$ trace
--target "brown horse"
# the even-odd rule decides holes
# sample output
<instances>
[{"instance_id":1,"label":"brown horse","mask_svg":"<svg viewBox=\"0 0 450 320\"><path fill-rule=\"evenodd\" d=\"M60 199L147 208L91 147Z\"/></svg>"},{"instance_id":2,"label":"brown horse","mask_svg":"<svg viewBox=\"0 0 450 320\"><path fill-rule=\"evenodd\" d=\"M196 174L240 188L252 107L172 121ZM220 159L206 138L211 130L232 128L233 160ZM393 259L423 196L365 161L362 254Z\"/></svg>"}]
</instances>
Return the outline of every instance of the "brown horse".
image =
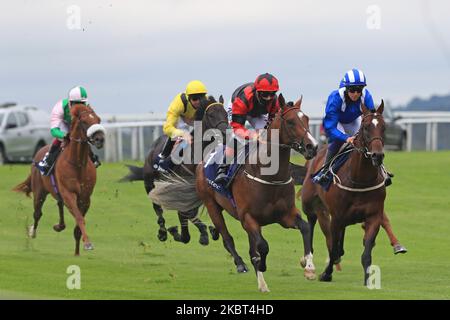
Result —
<instances>
[{"instance_id":1,"label":"brown horse","mask_svg":"<svg viewBox=\"0 0 450 320\"><path fill-rule=\"evenodd\" d=\"M59 232L65 229L63 209L65 205L74 217L76 222L74 230L75 246L75 255L79 255L81 236L83 241L85 250L92 250L93 246L87 234L85 224L85 217L90 205L90 197L96 183L96 170L89 156L90 150L89 144L94 144L98 149L103 147L105 136L105 130L100 124L100 119L91 107L81 104L76 104L71 109L72 120L70 134L65 146L57 160L54 171L51 176L42 176L34 164L39 162L48 150L49 146L42 147L35 156L31 170L31 173L25 181L15 187L14 191L26 193L27 197L33 191L34 205L34 223L29 229L29 236L35 238L39 220L42 215L42 207L49 192L58 202L60 221L53 227L55 231Z\"/></svg>"},{"instance_id":2,"label":"brown horse","mask_svg":"<svg viewBox=\"0 0 450 320\"><path fill-rule=\"evenodd\" d=\"M303 239L306 265L305 274L306 278L315 278L315 269L312 259L309 230L308 224L302 219L299 211L295 206L295 191L289 168L291 148L303 154L306 159L312 159L316 154L318 144L309 131L309 118L300 110L301 100L297 101L294 106L286 105L284 99L281 94L278 99L281 108L269 126L267 138L267 145L273 145L279 156L276 174L267 175L263 173L263 166L258 155L257 164L249 164L248 159L238 172L231 188L236 207L225 197L214 191L209 185L204 174L203 166L197 166L197 190L216 228L222 236L225 249L233 256L238 272L244 272L248 270L242 259L236 251L233 239L227 229L222 212L223 208L240 222L248 234L250 247L250 255L257 277L258 287L261 292L269 291L262 273L266 271L266 258L269 251L268 243L261 234L261 227L273 223L277 223L286 228L300 229ZM271 138L276 131L271 129L279 130L279 143Z\"/></svg>"},{"instance_id":3,"label":"brown horse","mask_svg":"<svg viewBox=\"0 0 450 320\"><path fill-rule=\"evenodd\" d=\"M326 237L329 254L329 261L324 273L320 277L321 281L332 281L333 264L339 263L341 257L344 253L344 239L346 226L361 222L365 222L364 251L361 259L364 270L364 283L366 284L369 275L368 270L372 260L371 252L375 244L375 239L383 221L388 221L384 211L384 201L386 196L385 185L385 175L382 171L381 167L384 157L384 135L385 125L383 116L384 104L383 101L374 114L362 104L363 113L361 126L354 143L355 147L350 153L349 158L335 177L335 181L328 191L324 191L321 186L313 183L310 175L320 169L326 149L322 149L314 160L307 163L308 171L301 193L303 210L308 217L312 236L315 223L318 218L320 226Z\"/></svg>"}]
</instances>

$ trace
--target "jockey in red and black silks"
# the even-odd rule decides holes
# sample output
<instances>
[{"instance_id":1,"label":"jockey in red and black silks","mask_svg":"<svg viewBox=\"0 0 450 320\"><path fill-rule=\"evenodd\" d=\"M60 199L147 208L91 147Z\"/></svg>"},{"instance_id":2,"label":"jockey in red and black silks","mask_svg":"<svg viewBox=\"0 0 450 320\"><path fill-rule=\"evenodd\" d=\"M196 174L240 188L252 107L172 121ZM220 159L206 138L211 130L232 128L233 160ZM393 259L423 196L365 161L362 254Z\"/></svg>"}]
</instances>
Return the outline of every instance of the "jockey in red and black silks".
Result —
<instances>
[{"instance_id":1,"label":"jockey in red and black silks","mask_svg":"<svg viewBox=\"0 0 450 320\"><path fill-rule=\"evenodd\" d=\"M250 125L256 130L264 128L268 121L271 120L279 109L277 97L277 92L279 88L278 80L272 75L267 73L258 76L254 83L249 83L242 85L235 90L232 96L231 101L227 107L229 120L234 132L238 138L251 139L257 134L255 130L250 131L245 128L245 122L249 121Z\"/></svg>"},{"instance_id":2,"label":"jockey in red and black silks","mask_svg":"<svg viewBox=\"0 0 450 320\"><path fill-rule=\"evenodd\" d=\"M277 92L279 89L279 84L277 78L267 72L258 76L254 82L244 84L237 88L232 95L231 100L226 108L229 122L233 130L235 138L241 143L245 143L246 140L257 139L258 134L257 130L262 129L266 126L269 121L273 118L280 108L278 103ZM218 166L217 176L214 182L219 183L224 183L227 179L228 164L224 163ZM249 130L244 126L247 120L254 130ZM226 152L228 156L233 152L233 148L227 148Z\"/></svg>"}]
</instances>

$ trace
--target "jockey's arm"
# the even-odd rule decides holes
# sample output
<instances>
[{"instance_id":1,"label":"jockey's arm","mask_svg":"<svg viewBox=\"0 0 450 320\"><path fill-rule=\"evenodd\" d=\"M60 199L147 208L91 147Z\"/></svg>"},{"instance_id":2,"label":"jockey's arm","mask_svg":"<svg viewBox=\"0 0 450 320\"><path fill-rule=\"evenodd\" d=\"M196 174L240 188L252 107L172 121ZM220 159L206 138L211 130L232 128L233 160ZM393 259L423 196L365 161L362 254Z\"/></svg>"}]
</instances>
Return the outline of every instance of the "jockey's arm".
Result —
<instances>
[{"instance_id":1,"label":"jockey's arm","mask_svg":"<svg viewBox=\"0 0 450 320\"><path fill-rule=\"evenodd\" d=\"M230 124L236 136L240 137L242 139L254 139L257 134L254 130L248 130L245 126L246 119L247 115L247 107L244 102L240 98L236 98L232 105L232 118Z\"/></svg>"},{"instance_id":2,"label":"jockey's arm","mask_svg":"<svg viewBox=\"0 0 450 320\"><path fill-rule=\"evenodd\" d=\"M51 115L51 122L50 124L51 128L50 132L53 137L55 138L62 139L65 137L66 133L60 129L60 124L63 122L64 118L64 112L62 106L60 102L59 102L53 107Z\"/></svg>"},{"instance_id":3,"label":"jockey's arm","mask_svg":"<svg viewBox=\"0 0 450 320\"><path fill-rule=\"evenodd\" d=\"M339 120L339 116L338 112L340 107L338 103L330 97L328 100L326 108L326 114L323 123L324 128L328 136L329 137L334 140L340 140L345 142L349 136L337 129L337 127Z\"/></svg>"},{"instance_id":4,"label":"jockey's arm","mask_svg":"<svg viewBox=\"0 0 450 320\"><path fill-rule=\"evenodd\" d=\"M184 110L184 106L179 94L177 95L170 105L167 114L166 120L163 126L163 130L164 134L165 134L171 138L183 137L185 132L183 130L176 128L179 119Z\"/></svg>"}]
</instances>

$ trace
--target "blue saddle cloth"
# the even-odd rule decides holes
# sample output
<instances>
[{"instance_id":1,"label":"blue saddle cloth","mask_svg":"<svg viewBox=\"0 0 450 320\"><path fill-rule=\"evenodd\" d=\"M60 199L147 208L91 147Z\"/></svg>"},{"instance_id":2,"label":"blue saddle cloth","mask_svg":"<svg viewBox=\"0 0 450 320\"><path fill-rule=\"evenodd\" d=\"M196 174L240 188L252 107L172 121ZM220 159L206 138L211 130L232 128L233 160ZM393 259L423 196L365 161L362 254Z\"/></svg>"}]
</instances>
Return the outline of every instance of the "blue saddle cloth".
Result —
<instances>
[{"instance_id":1,"label":"blue saddle cloth","mask_svg":"<svg viewBox=\"0 0 450 320\"><path fill-rule=\"evenodd\" d=\"M217 171L219 166L224 160L224 154L225 146L219 146L216 150L209 155L208 159L205 163L204 168L204 173L208 183L214 190L221 194L225 196L235 205L234 200L230 188L226 188L226 186L222 184L214 182L217 175ZM229 165L227 173L228 178L227 181L229 181L234 176L235 172L239 169L239 164L233 163ZM231 186L231 183L228 184Z\"/></svg>"},{"instance_id":2,"label":"blue saddle cloth","mask_svg":"<svg viewBox=\"0 0 450 320\"><path fill-rule=\"evenodd\" d=\"M333 176L330 169L326 174L325 178L322 183L318 181L317 176L322 173L322 171L327 169L328 168L324 168L311 175L312 181L315 183L320 184L325 191L328 191L330 187L333 182ZM334 161L332 165L332 171L336 174L339 170L348 159L351 152L346 152L338 155L336 159Z\"/></svg>"}]
</instances>

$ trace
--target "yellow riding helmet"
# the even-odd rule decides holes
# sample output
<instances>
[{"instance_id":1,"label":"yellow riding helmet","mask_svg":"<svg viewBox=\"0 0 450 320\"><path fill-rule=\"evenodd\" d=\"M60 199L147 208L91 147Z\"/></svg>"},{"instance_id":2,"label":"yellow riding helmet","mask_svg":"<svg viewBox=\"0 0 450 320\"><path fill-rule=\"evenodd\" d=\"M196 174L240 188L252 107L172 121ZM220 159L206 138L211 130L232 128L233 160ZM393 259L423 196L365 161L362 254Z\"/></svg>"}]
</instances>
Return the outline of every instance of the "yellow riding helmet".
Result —
<instances>
[{"instance_id":1,"label":"yellow riding helmet","mask_svg":"<svg viewBox=\"0 0 450 320\"><path fill-rule=\"evenodd\" d=\"M206 86L200 81L198 80L194 80L190 82L189 82L186 88L186 93L189 97L189 95L198 94L207 94L207 90Z\"/></svg>"}]
</instances>

